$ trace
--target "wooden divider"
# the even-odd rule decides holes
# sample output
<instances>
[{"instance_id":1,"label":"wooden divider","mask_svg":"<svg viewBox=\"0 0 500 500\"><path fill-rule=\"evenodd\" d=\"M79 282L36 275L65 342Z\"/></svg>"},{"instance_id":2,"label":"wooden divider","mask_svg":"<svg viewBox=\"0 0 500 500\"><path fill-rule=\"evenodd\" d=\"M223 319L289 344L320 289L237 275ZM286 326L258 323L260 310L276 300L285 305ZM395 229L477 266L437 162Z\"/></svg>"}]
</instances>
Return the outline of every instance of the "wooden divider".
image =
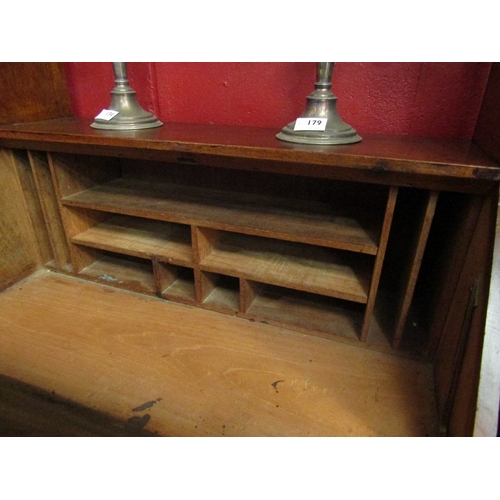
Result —
<instances>
[{"instance_id":1,"label":"wooden divider","mask_svg":"<svg viewBox=\"0 0 500 500\"><path fill-rule=\"evenodd\" d=\"M400 345L410 306L412 302L415 288L426 245L434 215L439 194L438 192L429 192L427 198L425 205L421 213L417 224L418 230L416 234L416 242L410 247L411 257L408 261L408 267L406 271L405 284L404 289L401 295L402 299L401 305L397 314L397 321L393 336L393 347L397 349Z\"/></svg>"},{"instance_id":2,"label":"wooden divider","mask_svg":"<svg viewBox=\"0 0 500 500\"><path fill-rule=\"evenodd\" d=\"M36 192L39 198L42 211L55 263L56 269L64 269L69 263L69 253L60 214L58 202L58 197L54 189L54 186L46 153L34 151L29 151L28 153L32 171L36 187Z\"/></svg>"}]
</instances>

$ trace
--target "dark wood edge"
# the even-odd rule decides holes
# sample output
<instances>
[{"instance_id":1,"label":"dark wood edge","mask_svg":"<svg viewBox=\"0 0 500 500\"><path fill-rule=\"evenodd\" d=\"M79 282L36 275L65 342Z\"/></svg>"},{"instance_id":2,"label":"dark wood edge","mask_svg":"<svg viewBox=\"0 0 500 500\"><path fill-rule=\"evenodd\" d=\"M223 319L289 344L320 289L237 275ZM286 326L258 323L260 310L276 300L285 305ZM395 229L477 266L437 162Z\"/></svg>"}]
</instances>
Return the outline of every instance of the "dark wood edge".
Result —
<instances>
[{"instance_id":1,"label":"dark wood edge","mask_svg":"<svg viewBox=\"0 0 500 500\"><path fill-rule=\"evenodd\" d=\"M236 158L249 161L264 161L281 164L282 173L287 173L287 165L308 165L314 168L313 176L328 177L331 170L351 170L368 173L376 177L391 174L400 174L412 176L422 175L439 179L464 179L496 182L500 180L500 166L471 141L414 138L397 136L367 136L359 144L340 146L312 146L286 143L275 138L275 130L250 127L236 127L194 124L166 124L156 129L123 132L96 130L90 127L92 120L77 118L67 118L40 122L26 123L0 127L0 147L62 152L197 163L206 158Z\"/></svg>"}]
</instances>

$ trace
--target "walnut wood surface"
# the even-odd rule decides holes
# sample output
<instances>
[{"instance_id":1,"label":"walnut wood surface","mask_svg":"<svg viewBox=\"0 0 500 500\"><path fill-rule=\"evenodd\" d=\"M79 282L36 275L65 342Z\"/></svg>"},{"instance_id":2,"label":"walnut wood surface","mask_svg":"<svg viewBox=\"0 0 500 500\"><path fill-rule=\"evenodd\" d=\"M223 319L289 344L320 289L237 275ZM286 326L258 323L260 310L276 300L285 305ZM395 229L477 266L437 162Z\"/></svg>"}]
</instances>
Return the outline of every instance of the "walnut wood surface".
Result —
<instances>
[{"instance_id":1,"label":"walnut wood surface","mask_svg":"<svg viewBox=\"0 0 500 500\"><path fill-rule=\"evenodd\" d=\"M144 430L164 436L417 436L436 435L436 421L431 366L426 363L301 334L285 329L126 292L54 273L43 273L0 293L0 363L3 375L14 378L124 422L144 421Z\"/></svg>"},{"instance_id":2,"label":"walnut wood surface","mask_svg":"<svg viewBox=\"0 0 500 500\"><path fill-rule=\"evenodd\" d=\"M371 271L370 262L366 256L337 252L321 247L316 247L231 233L225 233L219 238L209 255L202 259L200 264L204 270L230 275L238 276L257 281L330 296L366 304Z\"/></svg>"},{"instance_id":3,"label":"walnut wood surface","mask_svg":"<svg viewBox=\"0 0 500 500\"><path fill-rule=\"evenodd\" d=\"M358 220L343 207L337 207L327 204L310 201L290 200L243 193L169 184L162 184L132 179L120 179L92 188L62 199L63 205L126 214L137 217L150 218L184 224L190 224L245 233L327 246L335 248L376 255L380 228L380 215L367 210L359 215Z\"/></svg>"},{"instance_id":4,"label":"walnut wood surface","mask_svg":"<svg viewBox=\"0 0 500 500\"><path fill-rule=\"evenodd\" d=\"M164 260L178 264L192 264L192 256L189 227L173 225L163 222L144 219L137 219L124 216L114 216L108 220L87 230L72 238L72 242L100 249L124 254L141 258Z\"/></svg>"},{"instance_id":5,"label":"walnut wood surface","mask_svg":"<svg viewBox=\"0 0 500 500\"><path fill-rule=\"evenodd\" d=\"M1 62L0 67L0 124L16 123L65 117L71 116L71 104L67 87L66 77L62 63L48 62Z\"/></svg>"},{"instance_id":6,"label":"walnut wood surface","mask_svg":"<svg viewBox=\"0 0 500 500\"><path fill-rule=\"evenodd\" d=\"M32 273L42 265L42 261L28 206L23 193L23 187L20 180L15 158L11 150L0 150L0 290L7 287Z\"/></svg>"},{"instance_id":7,"label":"walnut wood surface","mask_svg":"<svg viewBox=\"0 0 500 500\"><path fill-rule=\"evenodd\" d=\"M114 285L152 295L156 293L184 302L199 303L218 311L227 310L258 319L263 316L281 327L288 320L275 304L286 303L285 312L307 311L294 319L300 329L309 327L303 321L309 313L317 329L330 333L325 325L332 324L346 332L346 338L356 338L356 328L346 328L345 324L359 325L359 315L336 315L336 307L320 309L320 314L311 314L317 304L309 300L309 292L327 295L319 299L328 301L332 296L366 304L369 285L368 275L339 277L338 294L328 293L337 263L330 260L332 276L310 273L311 268L324 266L323 254L314 254L312 259L300 257L297 265L293 250L298 243L287 243L275 251L274 247L251 246L264 235L253 230L230 240L221 237L228 227L193 228L194 270L157 261L157 255L153 253L151 262L118 257L102 250L121 250L100 244L99 222L106 231L106 218L92 212L106 209L97 205L84 208L69 205L68 198L117 178L120 158L165 162L164 169L174 162L202 172L207 166L279 174L422 188L434 191L462 191L466 193L484 193L497 185L500 178L500 167L471 141L422 139L399 137L366 136L360 144L345 146L306 146L280 142L272 129L180 124L166 124L158 129L134 132L109 132L90 129L91 120L69 118L0 127L0 146L73 154L53 156L51 167L58 199L66 198L60 205L67 238L88 237L87 246L71 245L73 270L103 283L111 279ZM242 262L249 267L234 276L231 269L242 267ZM259 281L271 284L271 293L262 290ZM412 288L417 277L415 270L407 288ZM134 237L131 241L122 241L123 245L138 245ZM137 160L137 172L145 167ZM244 290L238 298L238 284ZM138 249L139 255L150 250ZM133 248L130 255L138 255ZM125 240L132 236L129 230ZM352 291L353 284L360 289ZM419 257L412 260L417 265ZM374 275L378 280L379 270Z\"/></svg>"},{"instance_id":8,"label":"walnut wood surface","mask_svg":"<svg viewBox=\"0 0 500 500\"><path fill-rule=\"evenodd\" d=\"M267 168L284 173L300 173L325 177L339 175L339 169L350 169L371 174L375 182L385 178L390 174L421 175L436 179L473 179L489 181L500 180L500 166L471 141L415 138L399 136L365 136L361 142L353 145L329 146L300 145L279 141L275 136L278 130L236 126L167 123L158 128L139 131L103 131L90 128L92 120L77 118L65 118L52 120L5 126L0 127L0 145L8 147L143 158L148 159L177 159L199 163L218 157L219 165L226 158L240 157L242 168L250 168L243 160L260 160L273 162L273 166L262 164L258 168ZM309 168L291 168L299 164L307 164Z\"/></svg>"}]
</instances>

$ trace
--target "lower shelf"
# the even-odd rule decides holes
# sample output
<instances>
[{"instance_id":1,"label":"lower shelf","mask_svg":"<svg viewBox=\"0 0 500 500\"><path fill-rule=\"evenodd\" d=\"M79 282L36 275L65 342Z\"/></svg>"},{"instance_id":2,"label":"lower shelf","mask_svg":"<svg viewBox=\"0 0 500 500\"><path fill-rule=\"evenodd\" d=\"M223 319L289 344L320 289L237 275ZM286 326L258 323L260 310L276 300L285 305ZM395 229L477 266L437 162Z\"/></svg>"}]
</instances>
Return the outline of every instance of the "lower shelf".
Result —
<instances>
[{"instance_id":1,"label":"lower shelf","mask_svg":"<svg viewBox=\"0 0 500 500\"><path fill-rule=\"evenodd\" d=\"M373 257L347 252L336 251L332 249L299 243L221 231L215 232L197 228L201 239L211 240L212 248L201 258L200 265L206 271L238 276L246 279L260 281L279 286L307 291L360 303L367 303L371 276L373 269Z\"/></svg>"},{"instance_id":2,"label":"lower shelf","mask_svg":"<svg viewBox=\"0 0 500 500\"><path fill-rule=\"evenodd\" d=\"M72 238L73 243L99 249L142 258L165 260L181 264L191 264L193 260L190 238L190 230L189 226L139 218L116 215Z\"/></svg>"},{"instance_id":3,"label":"lower shelf","mask_svg":"<svg viewBox=\"0 0 500 500\"><path fill-rule=\"evenodd\" d=\"M132 257L117 255L109 253L102 253L102 257L98 260L82 270L80 273L81 276L112 286L123 288L141 293L154 294L156 291L151 262L149 261Z\"/></svg>"},{"instance_id":4,"label":"lower shelf","mask_svg":"<svg viewBox=\"0 0 500 500\"><path fill-rule=\"evenodd\" d=\"M387 297L379 290L367 340L360 341L366 305L318 293L262 282L256 278L251 279L207 270L204 263L187 266L125 255L74 244L76 249L82 249L91 264L81 270L77 275L89 280L139 293L158 296L167 300L201 307L222 313L265 322L326 338L346 340L363 345L369 349L393 351L391 346L394 328L390 313L394 310L395 298ZM411 332L405 332L405 344L396 348L402 354L418 357L422 355L422 339L426 338L426 334L415 335L414 327Z\"/></svg>"},{"instance_id":5,"label":"lower shelf","mask_svg":"<svg viewBox=\"0 0 500 500\"><path fill-rule=\"evenodd\" d=\"M353 303L348 303L327 297L268 285L260 288L245 314L260 319L266 319L278 324L294 327L306 331L312 331L332 336L345 337L354 340L358 340L363 320L364 306Z\"/></svg>"},{"instance_id":6,"label":"lower shelf","mask_svg":"<svg viewBox=\"0 0 500 500\"><path fill-rule=\"evenodd\" d=\"M103 284L143 294L160 296L166 300L197 306L230 315L237 315L253 320L272 323L272 324L331 339L346 339L371 348L391 351L389 332L393 329L386 313L392 308L382 301L375 313L367 342L361 342L360 337L365 311L365 305L322 295L258 282L189 267L181 266L102 251L93 250L97 253L97 260L82 270L78 276ZM405 349L406 354L419 356L418 349Z\"/></svg>"}]
</instances>

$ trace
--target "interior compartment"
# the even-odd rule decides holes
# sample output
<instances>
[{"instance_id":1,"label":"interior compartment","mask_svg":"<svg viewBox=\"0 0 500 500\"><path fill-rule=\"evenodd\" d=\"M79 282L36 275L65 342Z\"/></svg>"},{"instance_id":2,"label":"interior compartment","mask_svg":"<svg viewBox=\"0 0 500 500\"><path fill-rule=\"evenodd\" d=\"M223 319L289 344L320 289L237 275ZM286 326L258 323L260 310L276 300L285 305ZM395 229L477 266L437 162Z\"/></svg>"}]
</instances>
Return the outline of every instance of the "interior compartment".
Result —
<instances>
[{"instance_id":1,"label":"interior compartment","mask_svg":"<svg viewBox=\"0 0 500 500\"><path fill-rule=\"evenodd\" d=\"M121 288L136 292L150 294L155 294L156 290L152 266L151 262L147 260L125 255L81 247L82 251L88 255L93 262L81 270L78 275L104 284Z\"/></svg>"},{"instance_id":2,"label":"interior compartment","mask_svg":"<svg viewBox=\"0 0 500 500\"><path fill-rule=\"evenodd\" d=\"M254 298L243 313L256 319L261 318L282 326L289 325L302 331L311 332L334 338L338 336L353 340L358 340L364 316L364 307L360 304L353 303L296 290L254 282L249 282L249 286L254 290Z\"/></svg>"},{"instance_id":3,"label":"interior compartment","mask_svg":"<svg viewBox=\"0 0 500 500\"><path fill-rule=\"evenodd\" d=\"M294 178L294 183L286 176L257 173L249 177L247 172L210 169L195 183L188 183L184 165L125 160L124 175L115 170L115 176L102 183L97 182L103 177L97 173L95 186L87 178L82 184L82 190L66 189L62 194L62 205L87 208L160 220L197 225L212 228L222 228L234 231L320 245L374 255L377 251L388 188L377 186L363 187L363 197L355 196L353 183L334 183L328 179L319 184L317 179ZM58 168L66 163L57 161Z\"/></svg>"},{"instance_id":4,"label":"interior compartment","mask_svg":"<svg viewBox=\"0 0 500 500\"><path fill-rule=\"evenodd\" d=\"M170 300L174 300L186 303L194 303L196 300L195 287L194 272L191 268L158 262L154 262L154 268L157 287L161 296Z\"/></svg>"},{"instance_id":5,"label":"interior compartment","mask_svg":"<svg viewBox=\"0 0 500 500\"><path fill-rule=\"evenodd\" d=\"M202 269L246 278L296 289L303 290L366 304L371 272L372 257L303 244L220 231L217 234L211 251L201 258L200 263Z\"/></svg>"},{"instance_id":6,"label":"interior compartment","mask_svg":"<svg viewBox=\"0 0 500 500\"><path fill-rule=\"evenodd\" d=\"M205 307L219 311L235 314L239 311L240 295L238 278L220 274L200 271L199 275L200 289L200 302Z\"/></svg>"},{"instance_id":7,"label":"interior compartment","mask_svg":"<svg viewBox=\"0 0 500 500\"><path fill-rule=\"evenodd\" d=\"M177 264L192 264L191 230L189 226L121 215L113 215L106 220L73 237L71 241L78 244L111 251L119 252L128 255L171 262Z\"/></svg>"}]
</instances>

